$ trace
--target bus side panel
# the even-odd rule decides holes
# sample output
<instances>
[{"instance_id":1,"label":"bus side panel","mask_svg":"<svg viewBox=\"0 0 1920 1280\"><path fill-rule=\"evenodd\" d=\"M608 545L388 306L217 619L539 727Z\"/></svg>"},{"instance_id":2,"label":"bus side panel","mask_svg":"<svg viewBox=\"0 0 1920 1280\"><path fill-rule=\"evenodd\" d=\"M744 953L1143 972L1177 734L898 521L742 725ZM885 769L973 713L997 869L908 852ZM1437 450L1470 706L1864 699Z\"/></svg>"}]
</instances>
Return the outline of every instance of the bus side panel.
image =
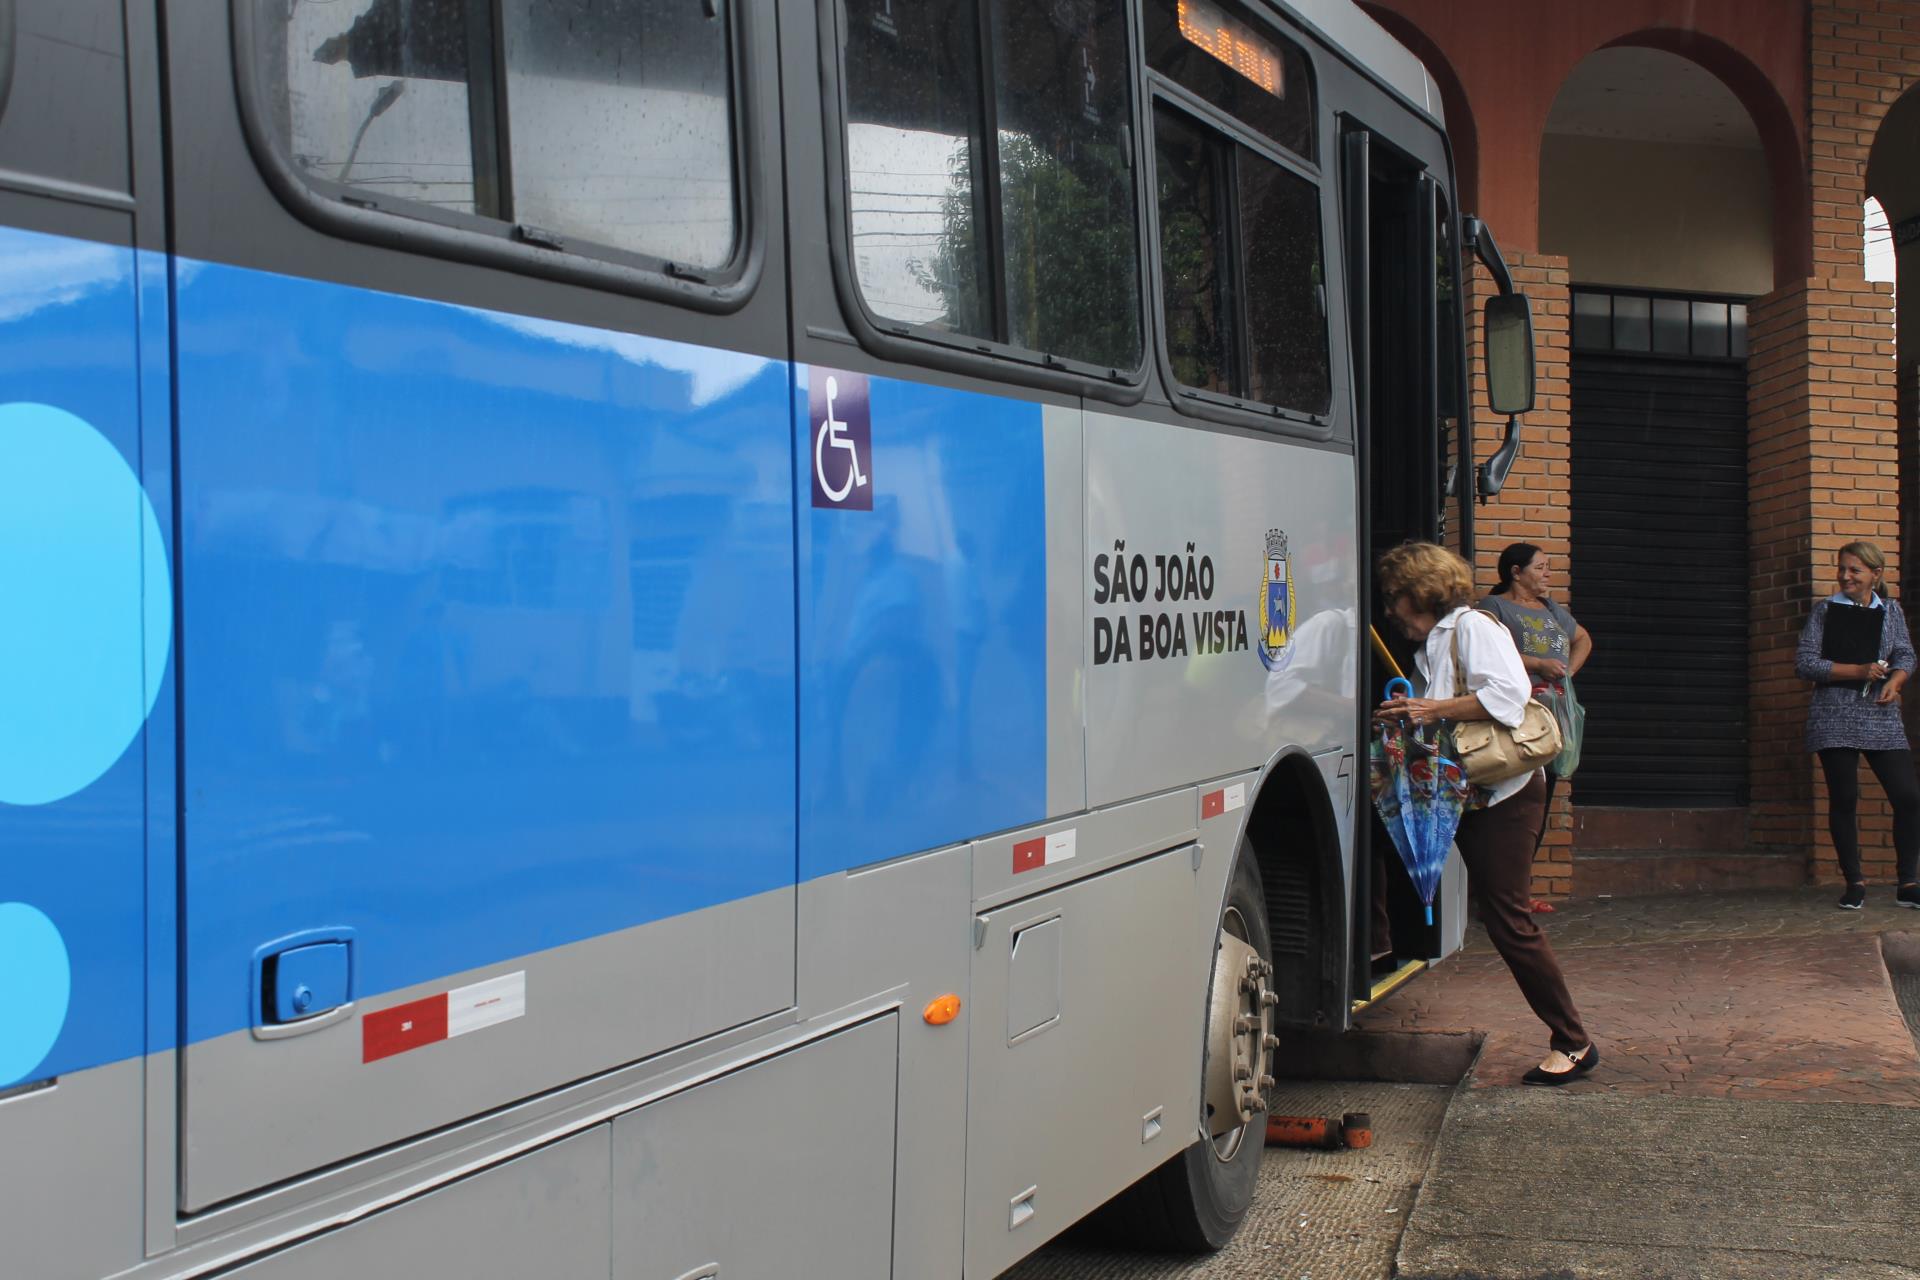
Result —
<instances>
[{"instance_id":1,"label":"bus side panel","mask_svg":"<svg viewBox=\"0 0 1920 1280\"><path fill-rule=\"evenodd\" d=\"M199 1207L789 1007L793 1000L795 728L789 366L784 361L211 263L182 264L179 304L185 783L185 1202ZM302 943L348 946L349 1018L262 1039L267 958Z\"/></svg>"},{"instance_id":2,"label":"bus side panel","mask_svg":"<svg viewBox=\"0 0 1920 1280\"><path fill-rule=\"evenodd\" d=\"M136 249L129 153L125 24L119 0L25 0L17 5L11 89L0 115L0 167L11 175L0 201L0 583L5 583L0 665L0 1273L88 1280L133 1266L142 1256L145 1055L171 1049L171 1024L147 1025L146 829L147 716L173 694L167 677L172 611L166 500L146 494L147 450L168 450L165 379L141 385L142 355L164 367L165 352L140 349L165 323L142 330L142 304L164 304L164 291L139 292L165 265Z\"/></svg>"},{"instance_id":3,"label":"bus side panel","mask_svg":"<svg viewBox=\"0 0 1920 1280\"><path fill-rule=\"evenodd\" d=\"M22 1242L47 1275L82 1274L98 1263L138 1258L142 1069L145 1050L145 720L163 686L172 616L165 539L138 477L142 447L135 253L129 244L91 241L0 225L0 580L8 583L8 631L0 644L0 929L0 1186L0 1238ZM9 222L25 202L0 202L0 223Z\"/></svg>"},{"instance_id":4,"label":"bus side panel","mask_svg":"<svg viewBox=\"0 0 1920 1280\"><path fill-rule=\"evenodd\" d=\"M464 1280L603 1280L607 1276L611 1230L611 1127L601 1125L354 1224L228 1273L235 1280L415 1280L422 1277L459 1277Z\"/></svg>"},{"instance_id":5,"label":"bus side panel","mask_svg":"<svg viewBox=\"0 0 1920 1280\"><path fill-rule=\"evenodd\" d=\"M1284 746L1345 756L1355 749L1355 657L1358 645L1354 459L1347 452L1296 442L1182 428L1089 411L1087 429L1089 592L1087 731L1090 804L1097 805L1266 764ZM1221 803L1251 803L1248 794Z\"/></svg>"},{"instance_id":6,"label":"bus side panel","mask_svg":"<svg viewBox=\"0 0 1920 1280\"><path fill-rule=\"evenodd\" d=\"M1194 930L1201 866L1190 845L990 911L981 916L982 941L975 954L968 1090L968 1179L965 1275L994 1276L1195 1140L1200 1105L1199 1080L1212 935Z\"/></svg>"},{"instance_id":7,"label":"bus side panel","mask_svg":"<svg viewBox=\"0 0 1920 1280\"><path fill-rule=\"evenodd\" d=\"M855 871L803 881L799 893L799 1002L802 1012L818 1015L892 997L904 1011L898 1021L898 1111L911 1121L897 1127L892 1163L895 1172L893 1277L897 1280L950 1278L961 1254L967 1149L967 1056L973 1013L969 974L974 952L965 912L975 848L963 845ZM942 1025L920 1016L934 999L953 994L962 1002L958 1018Z\"/></svg>"},{"instance_id":8,"label":"bus side panel","mask_svg":"<svg viewBox=\"0 0 1920 1280\"><path fill-rule=\"evenodd\" d=\"M796 476L801 528L801 879L883 860L1039 820L1049 801L1047 506L1041 405L892 378L801 367L795 397L797 448L808 471L820 422L810 403L809 380L834 377L836 387L868 386L872 510L835 509L812 502L808 477Z\"/></svg>"}]
</instances>

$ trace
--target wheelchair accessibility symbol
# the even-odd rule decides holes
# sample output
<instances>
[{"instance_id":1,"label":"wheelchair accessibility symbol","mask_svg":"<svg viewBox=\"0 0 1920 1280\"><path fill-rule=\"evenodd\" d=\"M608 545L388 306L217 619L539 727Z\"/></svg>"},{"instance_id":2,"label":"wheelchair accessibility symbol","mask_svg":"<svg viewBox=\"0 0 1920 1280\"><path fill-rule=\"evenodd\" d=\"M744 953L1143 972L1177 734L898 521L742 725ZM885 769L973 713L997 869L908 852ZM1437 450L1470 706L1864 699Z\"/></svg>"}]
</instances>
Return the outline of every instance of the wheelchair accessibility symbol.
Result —
<instances>
[{"instance_id":1,"label":"wheelchair accessibility symbol","mask_svg":"<svg viewBox=\"0 0 1920 1280\"><path fill-rule=\"evenodd\" d=\"M814 368L810 377L809 401L812 442L812 506L872 511L873 501L871 434L868 380L865 375Z\"/></svg>"}]
</instances>

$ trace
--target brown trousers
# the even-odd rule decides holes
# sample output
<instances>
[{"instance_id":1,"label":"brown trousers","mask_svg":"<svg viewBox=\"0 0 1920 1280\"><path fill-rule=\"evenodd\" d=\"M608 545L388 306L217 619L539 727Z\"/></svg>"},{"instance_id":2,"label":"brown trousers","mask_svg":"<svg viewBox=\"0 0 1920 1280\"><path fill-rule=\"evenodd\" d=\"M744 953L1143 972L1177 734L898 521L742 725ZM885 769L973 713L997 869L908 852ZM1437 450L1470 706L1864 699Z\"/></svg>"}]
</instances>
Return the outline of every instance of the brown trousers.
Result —
<instances>
[{"instance_id":1,"label":"brown trousers","mask_svg":"<svg viewBox=\"0 0 1920 1280\"><path fill-rule=\"evenodd\" d=\"M1590 1043L1549 942L1531 915L1531 865L1548 787L1538 771L1522 790L1497 805L1463 815L1455 840L1469 871L1469 881L1482 922L1532 1010L1550 1030L1550 1047L1572 1053Z\"/></svg>"}]
</instances>

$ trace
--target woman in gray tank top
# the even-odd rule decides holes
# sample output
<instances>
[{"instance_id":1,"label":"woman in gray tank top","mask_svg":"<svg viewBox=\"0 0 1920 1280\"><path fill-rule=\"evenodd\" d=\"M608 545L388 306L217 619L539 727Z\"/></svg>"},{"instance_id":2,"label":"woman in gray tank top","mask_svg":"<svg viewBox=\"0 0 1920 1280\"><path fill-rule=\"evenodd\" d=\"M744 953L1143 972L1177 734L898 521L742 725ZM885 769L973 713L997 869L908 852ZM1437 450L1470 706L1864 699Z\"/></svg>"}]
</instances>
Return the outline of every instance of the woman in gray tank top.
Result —
<instances>
[{"instance_id":1,"label":"woman in gray tank top","mask_svg":"<svg viewBox=\"0 0 1920 1280\"><path fill-rule=\"evenodd\" d=\"M1548 557L1539 546L1525 542L1508 545L1498 559L1499 584L1478 605L1497 616L1512 635L1536 692L1572 677L1586 662L1594 646L1590 635L1563 606L1550 598L1551 568ZM1551 809L1551 797L1558 780L1551 767L1545 771L1547 790L1536 851Z\"/></svg>"},{"instance_id":2,"label":"woman in gray tank top","mask_svg":"<svg viewBox=\"0 0 1920 1280\"><path fill-rule=\"evenodd\" d=\"M1547 596L1552 581L1549 558L1536 544L1516 543L1505 548L1498 561L1499 584L1478 606L1494 613L1510 629L1536 690L1576 674L1592 653L1592 637L1565 608Z\"/></svg>"}]
</instances>

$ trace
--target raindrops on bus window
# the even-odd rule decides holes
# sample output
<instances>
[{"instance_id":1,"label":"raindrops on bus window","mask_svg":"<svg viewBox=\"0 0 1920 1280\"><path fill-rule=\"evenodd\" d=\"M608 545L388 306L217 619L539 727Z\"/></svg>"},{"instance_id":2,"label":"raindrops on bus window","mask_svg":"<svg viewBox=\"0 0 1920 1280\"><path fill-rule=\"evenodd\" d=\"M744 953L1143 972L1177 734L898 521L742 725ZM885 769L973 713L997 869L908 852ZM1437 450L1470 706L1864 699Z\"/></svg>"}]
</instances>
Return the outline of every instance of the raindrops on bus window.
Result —
<instances>
[{"instance_id":1,"label":"raindrops on bus window","mask_svg":"<svg viewBox=\"0 0 1920 1280\"><path fill-rule=\"evenodd\" d=\"M1226 287L1230 241L1220 219L1216 193L1224 187L1231 160L1230 147L1177 111L1161 106L1155 112L1161 267L1168 355L1176 381L1186 386L1230 395L1235 389L1231 360L1233 323L1229 314Z\"/></svg>"},{"instance_id":2,"label":"raindrops on bus window","mask_svg":"<svg viewBox=\"0 0 1920 1280\"><path fill-rule=\"evenodd\" d=\"M1322 307L1323 283L1318 191L1311 183L1243 148L1239 148L1240 217L1244 247L1249 344L1248 398L1312 413L1324 413L1332 402L1326 319Z\"/></svg>"},{"instance_id":3,"label":"raindrops on bus window","mask_svg":"<svg viewBox=\"0 0 1920 1280\"><path fill-rule=\"evenodd\" d=\"M716 269L732 259L738 235L726 23L717 6L684 0L551 0L505 6L503 38L511 121L510 139L514 221L692 267Z\"/></svg>"},{"instance_id":4,"label":"raindrops on bus window","mask_svg":"<svg viewBox=\"0 0 1920 1280\"><path fill-rule=\"evenodd\" d=\"M274 126L297 166L313 176L365 191L371 195L465 213L491 211L477 206L470 123L467 0L355 0L326 4L289 4L284 0L259 0L259 56Z\"/></svg>"},{"instance_id":5,"label":"raindrops on bus window","mask_svg":"<svg viewBox=\"0 0 1920 1280\"><path fill-rule=\"evenodd\" d=\"M978 12L972 0L848 0L843 86L846 105L846 156L853 265L866 306L883 318L938 331L987 338L994 337L991 271L984 231L979 137Z\"/></svg>"},{"instance_id":6,"label":"raindrops on bus window","mask_svg":"<svg viewBox=\"0 0 1920 1280\"><path fill-rule=\"evenodd\" d=\"M1138 245L1129 135L1129 78L1125 6L1097 5L1091 0L994 0L992 18L1009 340L1016 345L1122 369L1136 366L1140 352Z\"/></svg>"}]
</instances>

